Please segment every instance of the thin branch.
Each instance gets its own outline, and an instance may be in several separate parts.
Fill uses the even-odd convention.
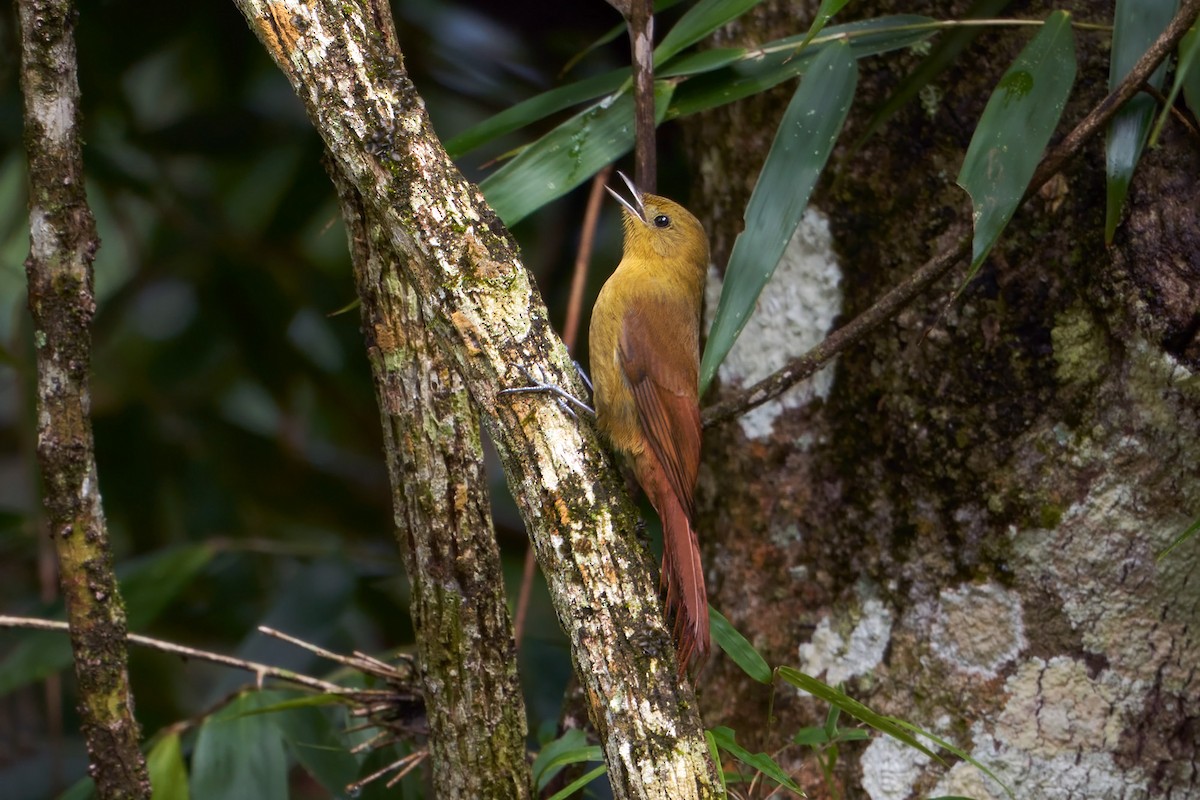
[[[627,18],[630,39],[632,68],[634,83],[635,123],[635,184],[645,192],[656,192],[656,123],[654,90],[653,39],[653,0],[631,0]]]
[[[702,417],[705,426],[715,425],[752,409],[777,397],[796,383],[812,375],[831,360],[880,326],[953,268],[970,251],[971,237],[965,236],[921,267],[903,282],[850,322],[832,333],[812,349],[788,362],[784,367],[756,384],[704,409]],[[1146,80],[1172,51],[1200,15],[1200,0],[1187,0],[1176,16],[1116,89],[1100,102],[1040,163],[1025,193],[1026,201],[1063,168],[1069,158],[1077,154],[1088,140],[1103,128],[1122,105],[1140,91]]]
[[[182,645],[129,632],[124,638],[129,643],[182,657],[237,668],[253,673],[260,684],[264,678],[271,677],[325,693],[363,698],[392,696],[393,692],[388,690],[350,689],[286,669]],[[69,632],[68,623],[62,621],[4,615],[0,615],[0,628],[18,628],[60,632]]]

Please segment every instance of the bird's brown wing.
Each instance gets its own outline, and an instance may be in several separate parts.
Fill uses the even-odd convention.
[[[682,673],[695,656],[703,661],[710,649],[707,596],[696,533],[691,523],[694,515],[693,495],[699,464],[701,425],[697,394],[698,348],[696,325],[685,309],[665,303],[639,304],[625,314],[618,349],[620,366],[632,391],[640,427],[648,448],[634,457],[634,472],[662,519],[664,543],[663,578],[667,588],[667,606],[675,612],[675,639],[679,653],[679,668]]]
[[[698,346],[696,329],[687,311],[664,301],[636,306],[627,311],[623,321],[619,343],[620,365],[631,389],[645,438],[664,469],[671,488],[691,520],[694,510],[693,494],[698,472],[701,438],[701,423],[697,392]]]

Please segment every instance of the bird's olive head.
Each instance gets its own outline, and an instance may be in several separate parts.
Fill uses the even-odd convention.
[[[618,172],[632,195],[632,201],[626,199],[609,187],[605,187],[624,208],[625,255],[646,258],[682,259],[691,264],[700,264],[702,269],[707,267],[708,251],[707,236],[700,221],[680,204],[660,196],[642,192],[624,173]]]

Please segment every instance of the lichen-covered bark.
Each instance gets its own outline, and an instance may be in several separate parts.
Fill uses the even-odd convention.
[[[516,665],[516,648],[504,592],[499,553],[491,523],[478,418],[460,378],[425,327],[416,294],[400,274],[381,227],[370,224],[357,192],[335,174],[362,306],[363,329],[381,411],[398,541],[411,587],[410,604],[418,646],[420,674],[429,724],[434,790],[437,797],[491,800],[531,797],[532,779],[525,752],[527,725]]]
[[[619,477],[593,431],[543,397],[498,398],[501,387],[525,385],[529,376],[578,391],[582,389],[563,345],[548,325],[546,311],[504,230],[478,192],[456,170],[433,133],[420,98],[404,70],[386,3],[280,2],[237,0],[237,5],[300,96],[335,162],[383,227],[409,281],[418,294],[422,316],[461,376],[499,450],[513,494],[528,526],[560,620],[571,639],[573,655],[606,756],[610,778],[618,797],[688,798],[712,796],[715,785],[690,688],[675,681],[673,656],[648,558],[633,536],[634,517]]]
[[[1200,156],[1179,126],[1168,124],[1163,146],[1138,171],[1125,221],[1111,250],[1103,246],[1103,154],[1095,143],[1015,219],[998,250],[943,317],[941,312],[963,275],[954,275],[839,360],[831,385],[815,385],[756,425],[726,424],[706,438],[707,474],[700,531],[719,570],[712,600],[776,663],[795,664],[872,705],[950,738],[989,766],[1021,797],[1191,798],[1200,785],[1200,693],[1194,546],[1157,561],[1156,554],[1200,512],[1200,404],[1195,313],[1200,249]],[[791,279],[829,282],[828,270],[840,271],[840,295],[784,284],[766,290],[778,316],[830,318],[830,303],[848,320],[970,227],[968,198],[951,184],[989,92],[1029,35],[997,30],[981,35],[925,98],[900,111],[817,195],[816,206],[828,217],[831,246],[793,241],[828,265]],[[964,763],[946,768],[895,742],[880,739],[858,749],[842,746],[837,792],[880,800],[943,795],[1002,797],[1001,789]],[[787,100],[770,96],[709,116],[693,134],[693,153],[702,170],[700,210],[730,161],[744,176],[747,139],[736,132],[770,125]],[[713,670],[704,704],[761,746],[778,745],[762,727],[761,694],[726,665]],[[852,142],[918,55],[894,54],[866,62],[845,142]],[[1108,54],[1106,38],[1080,33],[1078,40],[1079,80],[1063,121],[1068,126],[1104,95]],[[823,709],[790,695],[775,705],[782,731],[820,723]],[[711,218],[717,241],[731,243],[739,195],[720,194],[725,211]],[[831,794],[810,758],[797,751],[790,760],[814,797]],[[1110,4],[1077,4],[1075,18],[1105,22]],[[952,17],[966,4],[927,4],[903,10]],[[731,381],[760,366],[750,352],[722,373]],[[741,35],[758,42],[781,32],[748,25]],[[1008,13],[1044,17],[1045,5],[1020,5]],[[865,16],[892,10],[870,3],[853,9]]]
[[[86,197],[80,144],[73,3],[24,0],[18,3],[21,40],[21,81],[25,110],[24,138],[29,164],[31,250],[26,266],[37,356],[38,455],[49,528],[54,539],[72,643],[82,729],[98,794],[103,798],[142,798],[150,793],[126,666],[126,619],[115,576],[98,486],[90,417],[91,320],[95,309],[91,263],[99,243]]]

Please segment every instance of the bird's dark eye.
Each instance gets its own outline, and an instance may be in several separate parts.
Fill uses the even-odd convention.
[[[656,216],[653,220],[654,225],[659,228],[667,228],[671,223],[670,218],[666,215],[661,214]]]

